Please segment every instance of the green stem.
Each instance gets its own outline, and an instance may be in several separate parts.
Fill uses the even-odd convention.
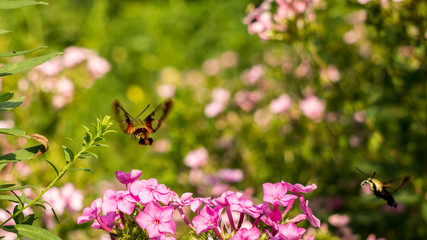
[[[97,136],[100,134],[93,138],[89,144],[78,153],[74,156],[73,160],[66,164],[63,169],[62,169],[51,183],[33,200],[32,201],[17,212],[8,218],[7,220],[0,224],[0,228],[6,224],[9,221],[21,213],[27,208],[35,204],[48,190],[52,187],[63,177],[74,161],[78,159],[84,152],[91,148],[94,143],[95,143],[94,139],[101,136]]]

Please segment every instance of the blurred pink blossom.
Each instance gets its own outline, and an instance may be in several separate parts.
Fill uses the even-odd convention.
[[[63,69],[62,64],[62,60],[60,57],[56,57],[34,68],[37,69],[42,73],[47,76],[52,77],[58,75],[61,70]]]
[[[223,53],[222,53],[220,58],[220,62],[221,66],[229,68],[234,66],[237,64],[238,60],[238,56],[236,52],[232,51],[227,51]]]
[[[208,160],[208,152],[205,147],[201,147],[197,149],[189,152],[186,156],[184,160],[184,163],[188,166],[192,168],[198,168],[206,164]]]
[[[51,210],[51,205],[55,211],[58,215],[62,215],[65,209],[67,203],[65,199],[61,196],[61,193],[59,189],[55,187],[51,187],[42,197],[42,199],[51,204],[50,205],[46,204],[46,209],[48,209],[44,212],[49,216],[53,216],[53,214]]]
[[[194,186],[197,185],[203,184],[205,179],[205,175],[202,170],[201,170],[198,168],[192,168],[189,173],[189,180],[190,184]]]
[[[97,55],[93,54],[88,57],[87,68],[93,77],[98,78],[100,78],[110,71],[110,65],[107,60]]]
[[[65,77],[61,77],[56,83],[55,89],[56,91],[57,92],[64,96],[64,97],[67,102],[71,102],[74,90],[74,85],[71,80]]]
[[[215,101],[206,105],[204,111],[205,115],[209,118],[215,117],[216,116],[225,110],[225,105],[224,104],[220,102],[215,102]]]
[[[176,91],[175,87],[173,85],[167,84],[163,84],[157,87],[157,91],[158,95],[164,98],[170,98],[174,96]]]
[[[15,233],[4,231],[6,230],[0,229],[0,236],[5,237],[1,239],[4,240],[15,240],[17,239],[17,235]],[[2,209],[0,209],[0,222],[4,222],[6,220],[10,217],[9,213]],[[15,225],[15,221],[12,219],[3,225],[6,226],[11,225]]]
[[[304,59],[296,69],[295,72],[295,76],[299,78],[301,78],[305,77],[310,73],[311,67],[309,62],[305,60]]]
[[[358,0],[358,3],[364,5],[372,1],[373,0]]]
[[[347,226],[350,221],[350,217],[347,215],[334,214],[330,216],[329,216],[328,220],[330,224],[338,228]]]
[[[257,102],[261,100],[264,94],[260,91],[255,90],[250,92],[251,91],[240,90],[235,94],[234,99],[235,103],[246,112],[253,110]]]
[[[271,112],[276,113],[282,113],[286,111],[291,107],[292,103],[292,101],[288,94],[282,94],[277,98],[271,101],[270,106],[269,105]]]
[[[0,120],[0,128],[13,128],[14,124],[14,121],[12,119],[8,119],[6,120]]]
[[[235,182],[240,182],[243,180],[244,174],[243,176],[243,171],[240,169],[221,169],[217,172],[217,176],[224,181],[232,183]]]
[[[209,76],[214,76],[220,73],[221,67],[219,61],[215,59],[209,59],[211,60],[206,60],[202,65],[203,72]]]
[[[171,148],[171,144],[169,140],[165,138],[166,139],[158,139],[154,142],[153,149],[158,152],[160,153],[164,153],[169,151]]]
[[[366,112],[362,110],[362,111],[355,112],[354,116],[354,120],[360,123],[365,121],[366,117]]]
[[[345,43],[348,44],[353,44],[357,42],[361,37],[361,33],[355,30],[351,30],[347,32],[346,32],[343,37]]]
[[[329,65],[327,68],[326,72],[328,77],[332,82],[336,82],[340,80],[341,76],[340,77],[340,72],[338,70],[335,65]]]
[[[215,183],[214,183],[211,189],[211,195],[214,196],[219,196],[230,189],[230,185],[225,183],[217,182]]]
[[[384,238],[376,238],[375,234],[371,233],[373,234],[368,235],[367,239],[365,240],[387,240]]]
[[[268,126],[272,118],[272,114],[267,110],[263,109],[259,109],[255,111],[254,116],[254,120],[257,125],[265,129],[267,129]]]
[[[73,46],[69,47],[64,50],[63,59],[63,65],[68,68],[73,67],[87,59],[91,54],[91,50],[85,48]]]
[[[242,77],[242,82],[246,84],[247,85],[251,85],[257,82],[264,74],[265,70],[264,71],[264,66],[260,65],[255,65],[250,69],[243,72]]]
[[[230,93],[227,89],[223,88],[215,88],[212,92],[212,97],[214,102],[218,102],[223,103],[227,102],[230,98]]]
[[[59,94],[57,94],[52,97],[52,104],[54,108],[59,109],[63,108],[65,106],[66,102],[66,100],[64,96]]]
[[[305,115],[309,118],[313,119],[317,119],[322,116],[323,113],[325,109],[325,106],[324,102],[315,96],[314,95],[310,95],[303,100],[299,103],[299,106],[304,115]]]
[[[81,190],[76,189],[72,183],[68,182],[61,189],[61,194],[66,203],[66,205],[69,210],[77,212],[83,209],[83,195],[81,191]]]

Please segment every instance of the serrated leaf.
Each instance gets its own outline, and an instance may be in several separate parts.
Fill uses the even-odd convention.
[[[2,102],[7,101],[13,97],[14,93],[10,92],[6,92],[0,95],[0,102]]]
[[[14,74],[22,72],[28,70],[37,66],[53,58],[62,54],[61,52],[56,52],[54,53],[53,53],[34,58],[18,62],[7,64],[0,67],[0,73],[10,74]]]
[[[0,157],[0,161],[1,163],[10,162],[23,161],[32,159],[40,155],[40,151],[41,152],[45,151],[45,147],[43,144],[39,144],[34,146],[16,151],[12,153],[6,154]]]
[[[21,97],[19,98],[15,98],[5,102],[0,102],[0,111],[5,111],[13,109],[21,105],[22,103],[25,99],[25,97]]]
[[[49,5],[45,2],[40,2],[29,0],[20,1],[10,0],[2,0],[4,1],[0,1],[0,9],[13,9],[20,8],[28,6],[39,5]]]
[[[41,47],[29,50],[20,51],[16,51],[5,53],[0,53],[0,57],[10,57],[19,56],[36,51],[42,49],[46,49],[47,47],[48,46],[43,46]]]
[[[62,239],[60,238],[49,231],[40,227],[29,225],[28,225],[19,224],[14,226],[17,231],[18,231],[18,235],[22,237],[27,238],[30,240],[41,240],[39,239],[48,240],[58,240]]]
[[[75,169],[70,169],[67,171],[84,171],[89,172],[93,174],[95,173],[90,169],[84,168],[77,168]]]
[[[9,135],[22,137],[29,138],[31,137],[29,136],[25,133],[25,131],[18,129],[14,129],[0,128],[0,134],[5,134]]]

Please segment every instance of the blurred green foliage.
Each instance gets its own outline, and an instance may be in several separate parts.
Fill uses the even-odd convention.
[[[85,191],[86,205],[101,195],[107,184],[103,180],[112,181],[116,170],[141,169],[145,179],[154,177],[178,193],[198,190],[188,182],[189,168],[182,163],[187,153],[202,146],[209,150],[209,164],[202,169],[210,174],[221,168],[242,168],[245,175],[244,181],[233,186],[240,191],[252,186],[259,198],[264,182],[316,183],[318,188],[309,200],[315,215],[326,223],[330,215],[336,213],[350,215],[352,231],[364,239],[371,233],[390,239],[422,239],[426,237],[426,213],[427,127],[426,65],[427,5],[424,1],[409,0],[399,3],[389,2],[387,8],[375,0],[363,6],[356,1],[325,0],[316,11],[316,19],[282,41],[263,41],[247,32],[247,27],[242,23],[249,0],[230,1],[196,0],[142,1],[47,1],[49,6],[0,13],[0,29],[13,29],[13,34],[0,36],[0,52],[29,49],[48,44],[50,51],[62,51],[69,46],[79,46],[92,49],[111,63],[111,71],[88,89],[80,88],[75,91],[72,102],[61,109],[54,109],[43,91],[19,91],[16,84],[25,74],[2,78],[2,88],[28,97],[22,107],[14,112],[13,120],[18,128],[42,134],[49,138],[51,146],[46,158],[58,165],[64,164],[64,159],[51,159],[62,155],[62,144],[70,145],[66,138],[78,139],[82,137],[82,125],[101,115],[111,114],[111,104],[117,97],[133,117],[150,104],[149,111],[162,101],[156,89],[163,84],[173,85],[176,90],[173,109],[160,130],[153,135],[154,141],[168,140],[171,148],[165,152],[156,151],[156,147],[138,146],[131,136],[120,132],[107,138],[110,150],[98,152],[99,159],[80,163],[79,168],[92,168],[96,174],[73,172],[63,178],[62,182],[71,181]],[[375,171],[381,181],[412,175],[412,181],[395,195],[396,201],[405,206],[396,210],[386,207],[383,200],[360,194],[360,182],[365,178],[355,170],[356,165],[369,175]],[[298,110],[298,103],[311,92],[326,103],[325,115],[319,122],[306,117]],[[212,101],[211,93],[214,88],[225,88],[232,94],[226,109],[216,117],[209,118],[204,115],[205,106]],[[45,184],[55,174],[45,162],[31,161],[33,174],[22,183]],[[238,63],[231,67],[222,67],[217,74],[209,75],[202,69],[208,59],[220,62],[225,51],[233,51],[238,57]],[[262,97],[251,111],[242,110],[233,99],[240,90],[261,91]],[[271,114],[268,104],[283,93],[288,94],[294,102],[292,108],[284,114]],[[258,64],[264,65],[265,73],[258,83],[250,86],[242,82],[242,72]],[[77,226],[73,224],[56,227],[60,235],[70,238],[76,228],[87,230],[88,225]],[[321,74],[330,64],[337,67],[341,79],[333,83]],[[304,62],[308,63],[310,72],[302,77],[295,76],[296,69]],[[347,43],[344,36],[351,31],[360,37],[353,43]],[[265,125],[259,119],[267,120]]]

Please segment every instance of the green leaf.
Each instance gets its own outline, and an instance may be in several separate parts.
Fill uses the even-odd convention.
[[[54,165],[53,163],[46,159],[44,159],[51,167],[52,165],[52,167],[55,171],[58,176],[59,173],[57,169]]]
[[[6,154],[0,157],[0,163],[9,162],[14,162],[18,161],[29,160],[34,158],[38,156],[43,152],[45,151],[45,147],[43,144],[39,144],[34,146],[16,151],[12,153]]]
[[[20,106],[25,99],[25,97],[21,97],[19,98],[15,98],[5,102],[0,102],[0,111],[5,111],[10,110],[19,106]]]
[[[18,231],[18,235],[22,237],[27,238],[30,240],[38,240],[42,239],[47,240],[58,240],[62,239],[60,238],[49,231],[40,227],[29,225],[17,224],[19,225],[15,225],[15,229]]]
[[[29,138],[31,137],[27,135],[26,135],[25,131],[18,129],[14,129],[0,128],[0,134],[5,134],[9,135],[22,137]]]
[[[11,31],[5,30],[0,29],[0,34],[10,33],[9,32]]]
[[[10,92],[6,92],[0,95],[0,102],[4,102],[7,101],[13,97],[14,93]]]
[[[63,147],[65,155],[65,158],[67,163],[73,161],[74,159],[74,154],[71,149],[70,150],[67,146],[63,145],[62,147]]]
[[[34,58],[18,62],[7,64],[0,67],[0,73],[7,74],[9,74],[7,75],[19,73],[28,70],[37,66],[53,58],[62,54],[61,52],[57,52],[53,53]]]
[[[24,189],[28,188],[32,188],[36,189],[37,187],[38,186],[31,185],[27,185],[25,186],[13,186],[2,188],[1,187],[0,191],[10,191]]]
[[[48,4],[44,2],[40,2],[28,0],[21,1],[9,0],[2,0],[4,1],[0,1],[0,9],[13,9],[20,8],[28,6],[39,5],[48,5]]]
[[[67,171],[84,171],[89,172],[93,174],[94,174],[93,170],[85,168],[76,168],[74,169],[70,169]]]
[[[0,57],[11,57],[23,55],[27,53],[30,53],[38,50],[47,48],[47,46],[43,46],[41,47],[29,50],[21,51],[16,51],[5,53],[0,53]]]

